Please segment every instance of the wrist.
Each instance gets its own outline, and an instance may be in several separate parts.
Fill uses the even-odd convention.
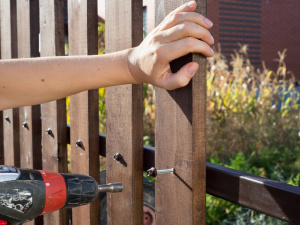
[[[140,79],[139,74],[142,72],[139,69],[138,62],[137,58],[135,54],[136,47],[128,49],[127,50],[127,58],[126,56],[127,62],[127,66],[129,75],[133,81],[132,84],[143,84],[143,81]]]

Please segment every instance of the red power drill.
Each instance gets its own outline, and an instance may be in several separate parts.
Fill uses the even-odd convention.
[[[33,219],[38,216],[64,208],[71,208],[91,203],[97,197],[99,192],[119,192],[123,191],[123,187],[122,183],[115,183],[103,185],[99,185],[95,179],[89,176],[77,174],[58,173],[40,170],[26,169],[18,169],[14,167],[0,165],[0,224],[13,223],[23,223]]]

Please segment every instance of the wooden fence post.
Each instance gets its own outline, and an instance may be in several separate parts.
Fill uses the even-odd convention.
[[[67,144],[67,133],[66,110],[66,98],[59,100],[44,104],[41,105],[42,113],[42,144],[43,148],[42,155],[43,170],[62,173],[68,173]],[[65,56],[65,51],[64,10],[64,0],[40,0],[40,26],[41,48],[41,56]],[[58,211],[44,215],[44,225],[67,225],[69,222],[68,209]]]
[[[98,104],[98,90],[93,90],[80,93],[71,97],[70,109],[71,117],[71,172],[74,173],[86,174],[95,178],[98,182],[100,181],[99,170],[99,127]],[[69,51],[70,55],[97,55],[97,0],[69,0],[68,5],[69,44]],[[95,225],[100,224],[100,201],[98,197],[94,202],[89,205],[75,208],[72,211],[72,216],[73,224],[77,225],[88,224]],[[78,140],[80,140],[82,144],[75,145]]]
[[[0,111],[0,165],[3,165],[4,163],[4,153],[3,138],[3,113],[4,112]]]
[[[16,0],[2,0],[0,3],[1,10],[0,14],[1,20],[1,58],[6,59],[17,58],[17,27]],[[19,109],[11,109],[3,111],[3,119],[7,118],[3,122],[3,130],[4,139],[3,137],[4,153],[4,164],[19,167],[20,165],[20,158],[19,135]]]
[[[202,225],[206,223],[206,208],[205,204],[206,184],[206,99],[206,62],[204,57],[197,54],[190,54],[171,63],[171,67],[173,71],[177,70],[183,65],[190,61],[197,61],[201,66],[188,86],[172,91],[168,91],[156,88],[156,143],[155,164],[157,169],[164,169],[175,168],[175,174],[163,175],[158,175],[156,179],[155,202],[156,200],[156,224],[187,224]],[[157,26],[167,14],[182,4],[182,0],[169,0],[171,1],[157,0],[156,4],[157,19],[156,24]],[[197,0],[197,12],[206,15],[206,0]]]
[[[107,88],[107,148],[106,156],[107,182],[123,182],[124,188],[122,193],[107,194],[107,208],[108,224],[133,224],[138,225],[142,224],[143,214],[142,197],[143,199],[143,183],[142,179],[143,163],[143,154],[142,150],[143,146],[143,116],[142,93],[142,85],[124,85],[120,86]],[[136,46],[141,42],[143,37],[142,28],[142,8],[142,1],[138,0],[106,0],[106,52],[108,53]],[[119,152],[123,158],[120,162],[114,160],[114,155]]]
[[[4,163],[4,153],[3,138],[4,138],[3,135],[3,113],[4,112],[0,111],[0,165],[3,165]],[[1,35],[0,37],[0,60],[1,58]],[[1,15],[0,17],[0,35],[1,33]],[[1,7],[0,10],[1,12]]]
[[[41,154],[41,130],[40,109],[40,105],[33,106],[27,106],[19,108],[19,119],[20,141],[20,167],[27,168],[42,169]],[[39,0],[33,0],[29,1],[25,0],[17,0],[17,19],[18,53],[18,58],[23,58],[38,57],[39,55]],[[41,216],[32,221],[28,222],[27,225],[32,224],[38,225],[39,224],[43,224],[43,217]]]
[[[29,168],[42,169],[41,158],[41,133],[40,110],[40,104],[35,106],[27,106],[20,108],[20,119],[19,117],[20,125],[19,123],[20,131],[20,146],[21,168]],[[25,0],[17,0],[17,19],[18,41],[18,57],[21,58],[39,57],[39,40],[38,36],[39,32],[39,4],[38,0],[33,0],[29,1]]]

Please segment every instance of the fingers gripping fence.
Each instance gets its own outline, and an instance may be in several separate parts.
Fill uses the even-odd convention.
[[[189,61],[196,61],[201,65],[189,86],[173,91],[156,88],[156,147],[155,158],[153,148],[143,147],[143,118],[142,85],[128,85],[107,88],[107,140],[99,132],[98,103],[98,90],[91,90],[72,96],[70,102],[71,128],[67,129],[65,99],[36,106],[29,106],[18,109],[11,109],[0,112],[0,164],[3,164],[61,172],[68,172],[68,160],[71,165],[69,172],[91,175],[99,182],[99,154],[106,156],[107,168],[107,183],[122,182],[124,186],[124,192],[115,194],[107,194],[107,223],[115,225],[124,224],[134,224],[139,225],[143,223],[143,189],[142,172],[155,165],[158,171],[174,168],[170,174],[156,175],[155,196],[156,224],[205,224],[206,215],[205,196],[206,192],[238,204],[254,209],[295,224],[300,224],[300,220],[297,207],[300,197],[299,188],[276,182],[219,166],[206,163],[206,59],[198,54],[190,54],[171,63],[173,72]],[[97,54],[97,0],[0,0],[1,39],[1,59],[53,56],[65,56],[65,39],[67,35],[70,55],[88,55]],[[106,0],[106,49],[108,53],[136,46],[142,41],[143,35],[142,17],[143,7],[141,0]],[[62,225],[71,224],[100,224],[100,202],[98,198],[92,204],[73,209],[71,215],[68,210],[52,213],[36,219],[28,224],[57,224]],[[156,26],[160,23],[166,15],[187,0],[156,0]],[[197,0],[197,12],[206,15],[206,0]],[[71,144],[71,157],[67,156],[67,143]],[[122,160],[114,160],[117,152],[122,156]],[[68,10],[64,10],[67,3]],[[65,13],[68,12],[68,21]],[[208,176],[206,180],[206,169]]]

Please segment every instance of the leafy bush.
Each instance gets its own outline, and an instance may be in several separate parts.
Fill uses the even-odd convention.
[[[287,51],[279,52],[279,66],[276,72],[266,69],[263,64],[263,70],[257,70],[251,64],[247,52],[247,46],[241,46],[240,50],[235,52],[230,61],[223,56],[220,51],[216,51],[215,55],[208,60],[209,66],[207,77],[207,100],[208,104],[207,113],[207,143],[208,161],[242,171],[299,186],[300,170],[300,129],[299,94],[295,89],[295,84],[292,74],[287,71],[284,61]],[[268,216],[212,196],[207,195],[207,224],[288,224]]]

